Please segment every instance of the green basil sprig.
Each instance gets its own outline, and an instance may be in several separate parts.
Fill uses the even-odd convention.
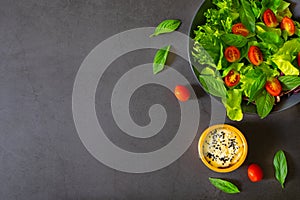
[[[287,76],[281,76],[278,78],[279,80],[282,84],[283,89],[284,91],[288,91],[296,88],[300,86],[300,77],[297,76],[293,76],[289,75],[291,76],[285,75]]]
[[[275,97],[269,94],[269,93],[264,90],[258,95],[255,102],[256,102],[257,112],[258,114],[262,119],[266,117],[271,111],[274,105],[275,101]]]
[[[181,22],[180,20],[168,19],[169,20],[165,20],[160,23],[156,28],[153,34],[150,35],[150,37],[156,36],[160,34],[172,32],[174,31],[180,26]]]
[[[241,0],[241,5],[242,5],[240,9],[240,15],[241,21],[246,27],[249,30],[253,33],[255,33],[255,17],[253,12],[251,8],[251,6],[249,2],[245,0]]]
[[[285,155],[283,151],[281,150],[280,150],[275,154],[273,162],[275,171],[275,176],[277,180],[278,180],[282,187],[283,189],[284,187],[284,185],[285,179],[287,175],[288,170],[287,167],[287,163]]]
[[[164,66],[166,62],[167,58],[171,45],[167,45],[169,46],[166,46],[158,50],[154,58],[153,65],[153,73],[156,74],[163,70],[164,68]]]
[[[209,178],[209,180],[211,183],[212,184],[217,188],[226,193],[231,193],[229,194],[238,193],[240,192],[238,188],[232,183],[228,181],[222,179],[214,178]]]

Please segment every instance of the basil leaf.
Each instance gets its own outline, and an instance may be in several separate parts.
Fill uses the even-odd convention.
[[[233,34],[225,34],[221,36],[221,38],[225,44],[230,45],[228,46],[242,47],[246,45],[247,43],[247,38],[244,37],[244,36]]]
[[[269,8],[275,13],[276,13],[278,8],[281,4],[282,0],[262,0],[262,2],[261,2],[263,6],[265,9]]]
[[[251,6],[249,2],[245,0],[241,0],[241,5],[242,5],[240,9],[240,14],[241,22],[245,25],[248,30],[254,33],[255,31],[255,17],[251,8]]]
[[[263,42],[268,43],[272,43],[277,45],[280,46],[282,45],[284,41],[283,40],[277,33],[273,32],[263,32],[265,33],[261,33],[257,35],[259,39],[261,39]]]
[[[283,151],[281,150],[280,150],[275,154],[274,158],[273,163],[275,171],[275,176],[277,180],[278,180],[282,187],[283,189],[284,187],[284,185],[285,179],[287,175],[288,170],[287,167],[287,163],[285,155]]]
[[[153,65],[153,73],[156,74],[163,70],[165,63],[166,62],[170,47],[171,47],[171,45],[167,45],[169,46],[166,46],[158,50],[154,58]]]
[[[209,178],[209,180],[213,186],[214,185],[217,188],[226,193],[231,193],[229,194],[238,193],[240,192],[238,188],[232,183],[228,181],[216,178]]]
[[[274,105],[275,101],[275,97],[274,97],[264,90],[257,96],[255,103],[256,101],[257,112],[261,119],[265,118],[271,111]]]
[[[300,77],[296,76],[281,76],[277,79],[282,83],[282,87],[284,91],[287,91],[292,90],[300,86]]]
[[[156,36],[160,34],[172,32],[174,31],[180,26],[181,22],[182,21],[178,20],[168,19],[169,20],[165,20],[160,23],[156,28],[153,34],[150,35],[150,37]]]
[[[224,84],[223,80],[219,78],[217,78],[213,76],[200,75],[199,78],[199,80],[205,91],[212,95],[219,97],[224,98],[226,97],[227,91]]]

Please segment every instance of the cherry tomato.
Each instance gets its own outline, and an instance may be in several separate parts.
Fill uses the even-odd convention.
[[[273,78],[268,80],[267,81],[265,87],[268,93],[269,93],[273,96],[279,96],[282,90],[282,87],[280,83],[277,78]]]
[[[250,61],[253,65],[258,66],[263,62],[263,56],[261,50],[256,46],[251,46],[249,49],[248,53],[248,57]]]
[[[232,33],[241,35],[245,37],[248,36],[249,32],[249,30],[241,23],[236,23],[238,24],[233,25],[232,29]]]
[[[276,17],[274,13],[271,9],[267,9],[263,14],[263,20],[266,25],[266,26],[271,27],[276,27],[278,24]]]
[[[190,97],[190,92],[186,87],[181,85],[177,85],[175,88],[174,93],[178,100],[182,101],[183,102],[187,101]]]
[[[298,59],[298,65],[300,68],[300,52],[298,52],[298,57],[297,55]]]
[[[251,179],[249,180],[253,182],[257,182],[261,180],[262,180],[263,176],[263,172],[260,166],[256,164],[251,164],[250,166],[249,164],[248,171],[248,178]]]
[[[225,83],[228,87],[232,87],[238,84],[240,80],[240,75],[237,71],[233,70],[230,70],[228,74],[226,75],[225,79]]]
[[[226,48],[225,51],[225,57],[227,61],[232,63],[233,62],[238,61],[240,58],[240,51],[234,46],[230,46]]]
[[[293,20],[288,17],[284,17],[281,22],[281,25],[280,26],[282,30],[286,30],[287,31],[289,36],[292,36],[295,32],[295,26]]]

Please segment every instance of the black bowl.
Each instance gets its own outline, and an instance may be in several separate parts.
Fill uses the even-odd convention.
[[[211,8],[214,6],[211,1],[212,0],[204,0],[200,5],[200,6],[194,16],[190,27],[189,33],[189,37],[193,39],[195,36],[194,32],[197,28],[197,26],[205,24],[205,20],[204,13],[207,9]],[[288,97],[286,95],[282,97],[281,98],[280,102],[273,108],[272,113],[282,111],[291,107],[299,103],[300,101],[300,93],[297,94],[294,94]],[[193,43],[189,41],[189,48],[188,46],[189,55],[189,59],[191,68],[200,86],[202,87],[202,86],[198,79],[199,73],[201,69],[202,65],[195,63],[193,57],[191,53],[193,47]],[[293,14],[293,18],[294,18],[299,21],[300,17],[300,13],[295,10],[299,10],[300,4],[300,3],[296,4],[296,0],[292,0],[294,1],[289,1],[291,4],[291,11]],[[248,104],[244,100],[242,104],[242,109],[244,113],[247,113],[252,114],[256,113],[256,107],[252,104]],[[218,101],[220,101],[220,99],[215,97]]]

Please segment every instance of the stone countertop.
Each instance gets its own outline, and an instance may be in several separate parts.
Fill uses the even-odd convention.
[[[173,141],[178,130],[181,118],[184,114],[184,123],[196,121],[193,117],[199,110],[199,125],[184,129],[190,140],[187,150],[179,153],[178,159],[166,164],[164,168],[146,173],[132,173],[122,172],[107,166],[91,155],[82,142],[86,132],[78,133],[73,119],[72,108],[72,93],[76,75],[83,61],[96,46],[112,36],[127,30],[144,27],[153,27],[165,19],[179,19],[183,22],[179,29],[181,33],[187,34],[193,17],[202,1],[198,0],[179,1],[131,0],[126,1],[116,0],[34,0],[22,1],[0,0],[0,7],[0,141],[0,178],[1,182],[0,193],[1,199],[10,200],[50,200],[147,199],[262,199],[266,200],[299,199],[300,171],[299,129],[300,119],[300,104],[281,112],[272,114],[263,120],[254,115],[245,115],[242,122],[222,121],[233,125],[242,131],[247,139],[249,147],[248,155],[244,164],[234,172],[221,174],[210,171],[198,158],[197,145],[201,132],[207,128],[211,122],[211,110],[214,105],[214,112],[224,114],[222,106],[211,100],[198,84],[192,73],[187,60],[175,55],[170,55],[170,69],[165,70],[167,74],[174,69],[182,75],[180,79],[174,79],[170,76],[163,77],[172,84],[180,84],[179,80],[188,80],[197,95],[190,102],[197,106],[187,112],[180,110],[180,104],[168,88],[156,83],[148,83],[134,91],[129,101],[129,107],[125,103],[115,110],[129,109],[132,120],[139,126],[146,126],[151,122],[149,115],[160,109],[160,117],[165,115],[161,107],[150,107],[155,104],[162,104],[167,115],[161,131],[152,137],[144,138],[132,137],[122,131],[115,122],[111,108],[112,91],[121,77],[136,66],[152,62],[156,50],[148,47],[126,53],[117,57],[105,70],[100,78],[95,96],[95,108],[99,123],[109,140],[122,149],[139,154],[158,150]],[[288,175],[284,190],[274,178],[273,157],[278,149],[284,149],[288,163]],[[208,181],[209,177],[223,178],[234,182],[242,192],[236,195],[229,195],[216,190]],[[247,175],[247,166],[251,163],[259,163],[264,172],[264,179],[258,183],[249,182]],[[119,160],[112,160],[117,165],[122,162],[133,169],[157,164],[146,161],[140,166],[119,156]],[[173,156],[173,151],[160,156],[160,162]],[[130,88],[118,90],[118,95],[127,96]],[[90,141],[95,147],[104,145],[102,140]],[[120,40],[116,47],[125,48],[127,44]],[[137,76],[131,77],[133,81],[146,74],[138,72]],[[101,151],[99,152],[109,158],[111,152]],[[120,123],[126,126],[128,118],[121,119]],[[168,39],[166,35],[161,37],[162,43]],[[177,143],[178,149],[186,141]],[[102,62],[96,63],[102,69]],[[195,130],[192,136],[188,130]],[[110,49],[106,49],[109,57]]]

